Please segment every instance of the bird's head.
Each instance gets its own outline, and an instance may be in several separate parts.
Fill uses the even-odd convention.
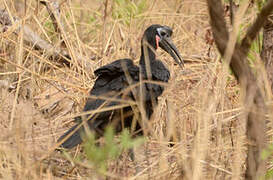
[[[177,64],[179,64],[180,68],[184,66],[184,62],[178,50],[174,44],[173,43],[171,37],[173,32],[171,28],[167,26],[157,25],[159,24],[155,24],[150,26],[145,30],[144,35],[142,41],[146,40],[146,42],[156,50],[159,46],[161,48],[173,57]]]

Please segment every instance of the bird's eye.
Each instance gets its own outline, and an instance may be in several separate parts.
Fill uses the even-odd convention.
[[[160,31],[160,36],[163,37],[167,38],[171,36],[165,31]]]
[[[157,32],[160,37],[169,38],[171,36],[169,32],[167,32],[169,31],[164,29],[164,28],[159,28],[158,27]]]
[[[166,32],[162,31],[160,33],[161,36],[165,36],[166,34]]]

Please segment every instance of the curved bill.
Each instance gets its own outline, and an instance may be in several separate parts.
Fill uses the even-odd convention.
[[[183,69],[184,65],[184,61],[175,45],[173,43],[171,39],[172,38],[161,38],[161,40],[159,42],[162,48],[163,49],[172,56],[178,65]]]

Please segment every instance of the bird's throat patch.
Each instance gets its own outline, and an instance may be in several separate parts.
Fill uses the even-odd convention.
[[[160,38],[157,34],[155,38],[156,38],[156,49],[158,49],[159,45]]]

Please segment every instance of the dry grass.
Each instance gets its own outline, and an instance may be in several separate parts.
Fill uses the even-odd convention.
[[[2,8],[8,9],[11,14],[22,18],[19,23],[28,25],[44,39],[60,47],[60,34],[64,37],[67,50],[72,56],[72,66],[68,68],[53,61],[44,53],[23,42],[23,32],[13,35],[12,31],[1,34],[0,51],[0,74],[1,84],[0,128],[2,132],[0,136],[0,177],[4,179],[88,179],[104,179],[93,169],[80,164],[74,165],[62,155],[53,151],[58,137],[73,124],[72,117],[81,112],[88,91],[92,86],[94,81],[93,70],[116,59],[130,57],[137,63],[140,53],[140,39],[145,28],[153,23],[163,24],[173,27],[174,31],[173,40],[187,62],[184,70],[179,69],[173,62],[170,57],[161,51],[157,53],[159,59],[163,60],[169,67],[172,77],[166,90],[160,99],[159,104],[151,120],[153,128],[149,130],[152,134],[147,142],[137,150],[135,163],[131,162],[125,154],[120,160],[109,162],[107,176],[111,179],[230,179],[242,179],[244,173],[245,149],[245,123],[238,120],[242,110],[237,83],[221,64],[219,55],[215,47],[206,43],[206,37],[209,27],[207,8],[204,0],[164,1],[147,1],[147,10],[130,20],[128,25],[118,20],[113,19],[111,15],[111,1],[105,18],[103,2],[83,0],[78,2],[62,1],[61,13],[65,31],[55,32],[45,7],[33,0],[27,0],[27,9],[22,9],[24,2],[19,0],[14,1],[2,0]],[[77,62],[77,54],[89,58],[92,65],[91,69],[81,67]],[[249,23],[256,11],[252,9],[240,20],[242,24]],[[174,137],[175,147],[167,147],[167,141],[170,136]]]

